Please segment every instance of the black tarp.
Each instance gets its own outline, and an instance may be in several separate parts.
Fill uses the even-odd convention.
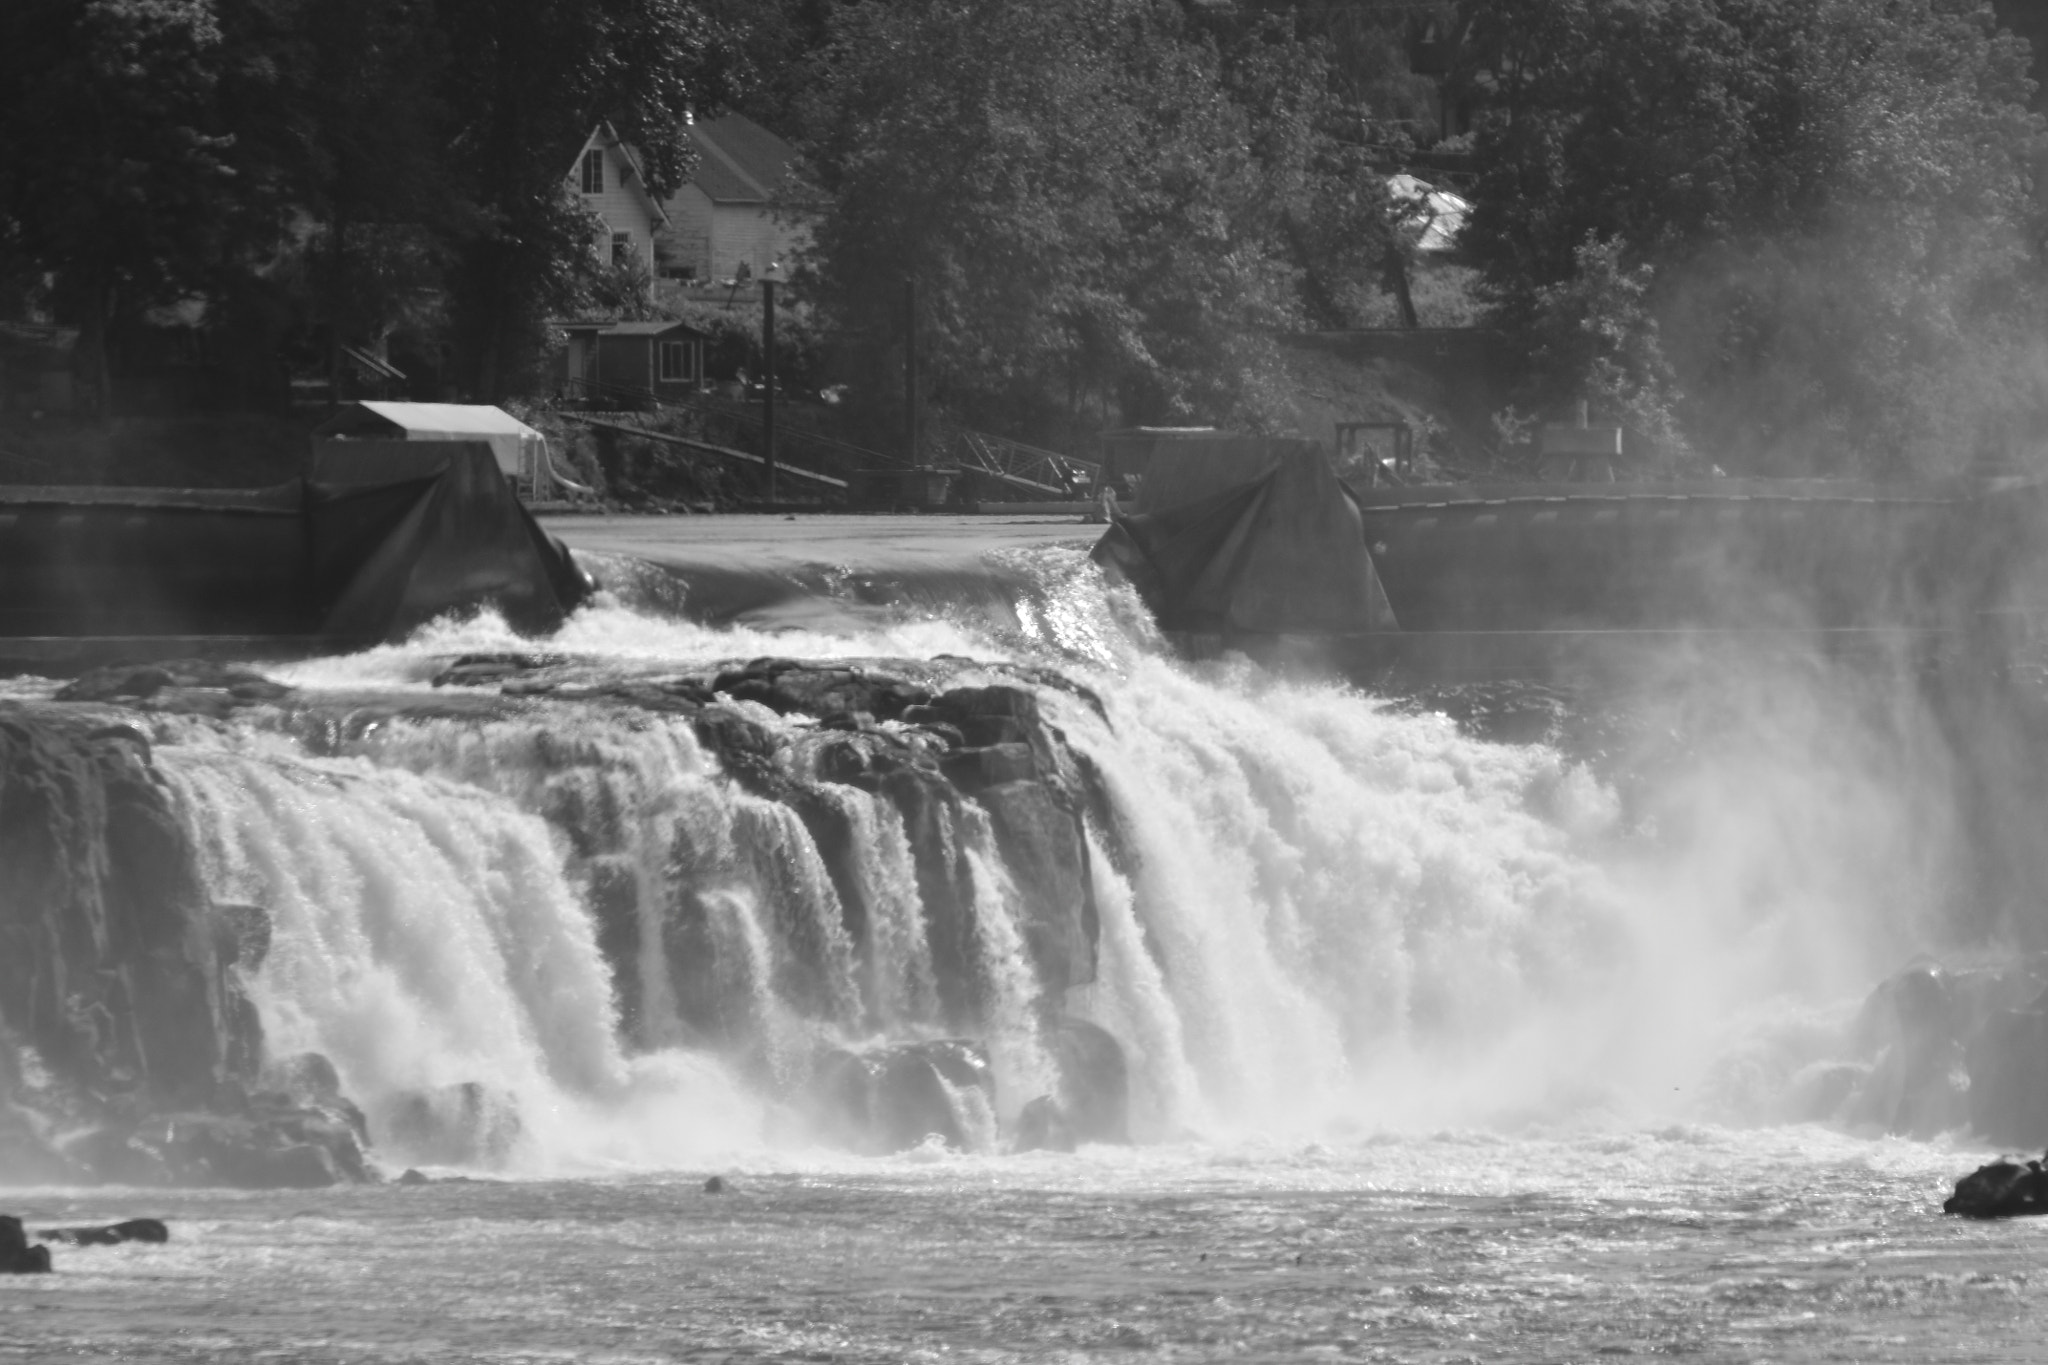
[[[1319,449],[1309,442],[1239,437],[1229,445],[1205,439],[1193,459],[1179,462],[1155,452],[1145,476],[1145,511],[1116,518],[1094,552],[1097,561],[1113,566],[1132,582],[1166,631],[1196,634],[1340,635],[1392,630],[1396,627],[1367,553],[1357,501],[1335,476]],[[1232,464],[1253,476],[1231,483]],[[1196,495],[1183,501],[1184,485]]]

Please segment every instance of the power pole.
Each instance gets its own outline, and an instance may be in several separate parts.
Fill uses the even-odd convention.
[[[765,274],[761,282],[763,302],[763,325],[762,336],[764,359],[763,433],[767,475],[767,500],[771,505],[777,500],[777,455],[775,419],[777,381],[776,372],[775,301],[776,280]]]

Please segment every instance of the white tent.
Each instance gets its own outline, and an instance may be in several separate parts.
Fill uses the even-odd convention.
[[[411,440],[482,440],[491,446],[500,470],[529,498],[546,497],[556,482],[544,436],[496,406],[382,401],[363,401],[353,404],[321,426],[317,435],[344,438],[376,437]]]

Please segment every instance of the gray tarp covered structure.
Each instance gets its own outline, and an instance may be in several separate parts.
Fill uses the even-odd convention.
[[[1113,566],[1132,582],[1166,631],[1191,634],[1344,635],[1393,630],[1395,623],[1367,552],[1358,504],[1315,445],[1307,441],[1217,436],[1187,443],[1176,453],[1155,452],[1143,474],[1140,512],[1118,516],[1093,552],[1098,562]]]
[[[35,657],[22,640],[97,641],[100,652],[146,652],[136,641],[220,637],[291,640],[310,650],[356,647],[398,637],[435,615],[493,605],[523,630],[551,630],[587,595],[590,587],[565,548],[544,533],[520,504],[484,442],[352,442],[344,460],[315,455],[303,479],[259,490],[0,487],[0,650],[13,658]]]

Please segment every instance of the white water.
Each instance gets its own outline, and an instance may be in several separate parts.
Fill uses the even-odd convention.
[[[1109,786],[1120,829],[1092,831],[1100,939],[1099,979],[1065,1003],[1118,1036],[1131,1057],[1135,1137],[1240,1141],[1466,1125],[1606,1125],[1770,1117],[1775,1090],[1831,1040],[1831,1021],[1933,932],[1947,835],[1926,782],[1927,751],[1892,757],[1822,697],[1777,696],[1730,742],[1628,796],[1548,746],[1484,743],[1441,716],[1406,714],[1347,687],[1174,662],[1076,556],[1039,555],[1040,591],[1002,622],[930,620],[809,635],[707,630],[601,602],[542,646],[629,675],[756,655],[1023,658],[1056,665],[1102,697],[1108,718],[1056,688],[1042,701]],[[818,850],[792,810],[736,790],[682,722],[632,711],[544,704],[510,717],[381,721],[321,758],[258,721],[163,723],[157,756],[202,835],[215,894],[271,908],[276,941],[253,985],[273,1055],[321,1051],[377,1124],[413,1096],[475,1081],[518,1114],[517,1140],[467,1162],[524,1172],[679,1168],[796,1142],[790,1091],[814,1048],[943,1033],[917,881],[895,808],[850,787],[831,796],[858,831],[866,939],[854,942]],[[979,813],[969,810],[958,840],[971,873],[1003,1118],[1050,1084],[1009,880]],[[302,689],[420,689],[451,653],[531,647],[488,618],[430,627],[408,644],[279,670]],[[624,898],[640,953],[629,1018],[598,947],[600,895]],[[671,938],[699,923],[723,975],[709,984],[678,974]],[[436,1157],[400,1147],[379,1149],[387,1163]]]

